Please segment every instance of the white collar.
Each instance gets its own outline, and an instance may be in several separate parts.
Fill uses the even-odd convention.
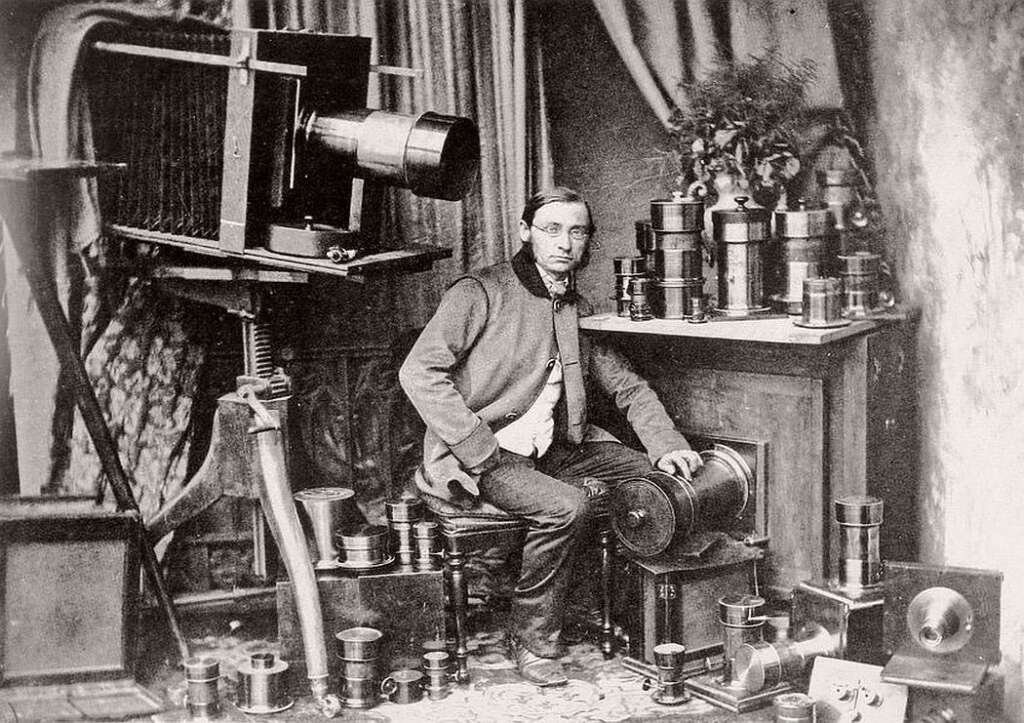
[[[568,290],[570,286],[571,274],[567,274],[563,280],[557,280],[538,264],[535,261],[535,265],[539,273],[541,278],[552,297],[563,296]]]

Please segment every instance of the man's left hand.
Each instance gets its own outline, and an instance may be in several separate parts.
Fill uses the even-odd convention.
[[[656,469],[672,474],[677,474],[687,480],[692,481],[693,476],[703,463],[699,453],[693,450],[674,450],[663,455],[655,463]]]

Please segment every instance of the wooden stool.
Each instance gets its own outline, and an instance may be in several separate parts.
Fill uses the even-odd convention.
[[[524,538],[529,528],[528,521],[510,514],[482,500],[469,509],[463,509],[437,497],[419,492],[420,496],[437,521],[444,541],[444,563],[446,583],[454,614],[456,639],[457,679],[460,683],[468,682],[467,620],[468,604],[468,587],[464,572],[465,558],[467,553],[484,549]],[[608,515],[602,514],[594,517],[599,526],[599,542],[601,553],[601,591],[602,613],[601,648],[606,658],[611,658],[614,648],[614,631],[611,618],[612,562],[615,544]]]

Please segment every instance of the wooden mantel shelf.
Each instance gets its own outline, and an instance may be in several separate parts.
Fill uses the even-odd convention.
[[[769,317],[761,318],[716,320],[705,323],[691,323],[684,320],[670,320],[660,319],[638,322],[612,314],[598,314],[580,319],[580,328],[589,331],[705,339],[729,340],[764,343],[799,345],[823,345],[873,331],[886,321],[902,318],[899,314],[887,315],[878,319],[852,321],[848,326],[820,329],[805,328],[796,325],[788,318]]]

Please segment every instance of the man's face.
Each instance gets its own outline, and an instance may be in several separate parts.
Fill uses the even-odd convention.
[[[520,237],[522,241],[532,243],[534,256],[537,264],[554,278],[560,279],[580,265],[588,245],[591,220],[586,205],[582,203],[557,201],[546,204],[537,210],[531,226],[520,220]]]

